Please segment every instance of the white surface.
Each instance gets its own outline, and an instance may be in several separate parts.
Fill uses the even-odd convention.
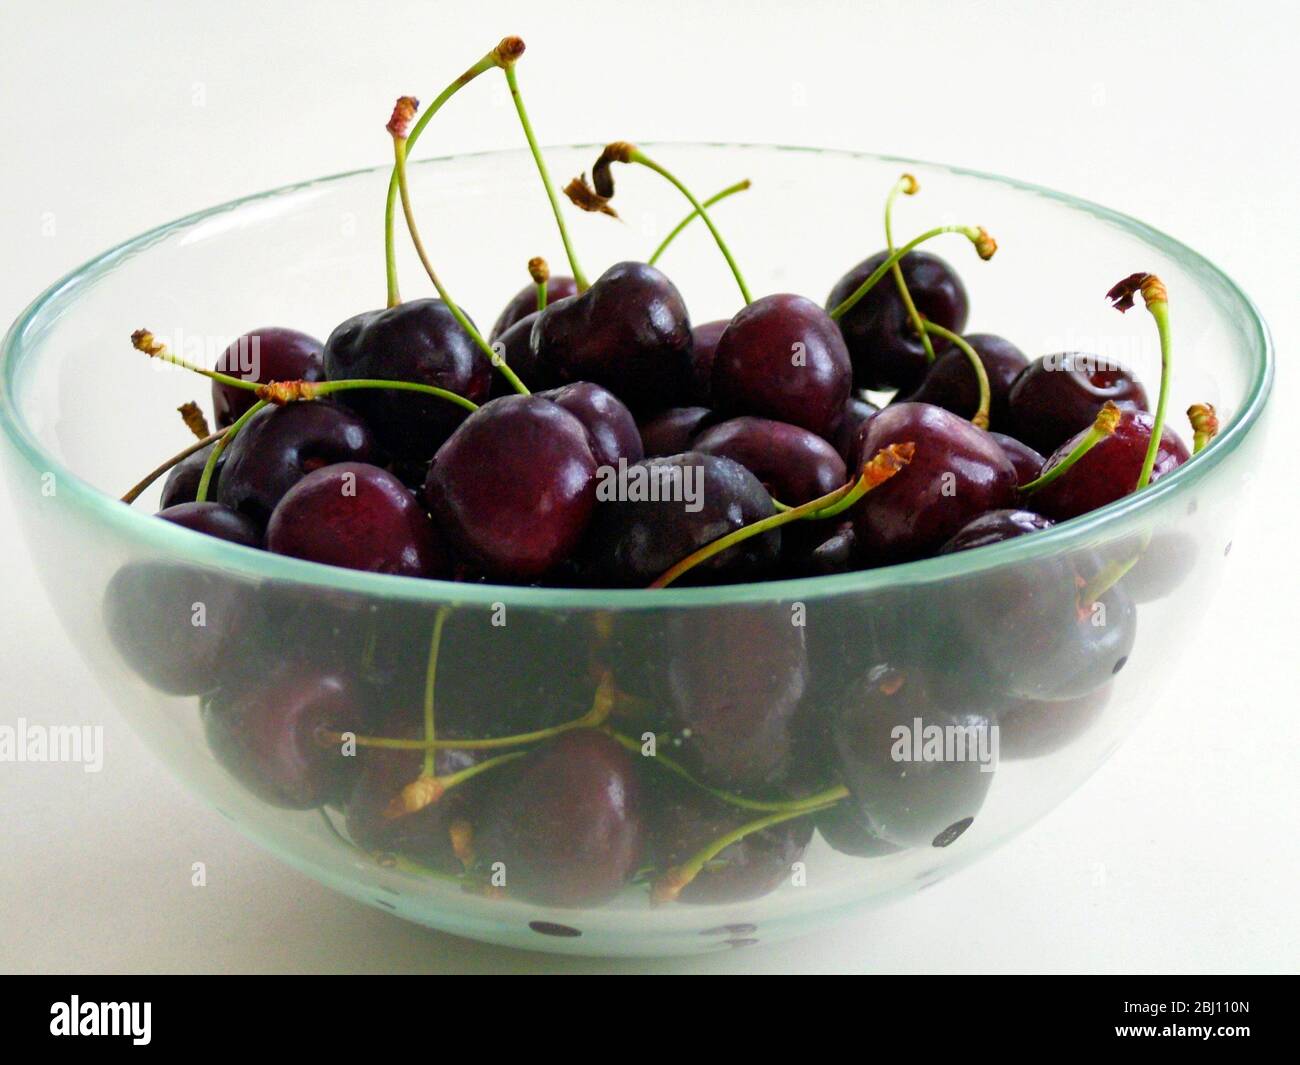
[[[298,179],[387,160],[390,145],[381,125],[396,93],[428,97],[507,32],[530,42],[519,76],[542,141],[735,139],[863,148],[963,164],[1040,182],[1128,211],[1187,241],[1233,274],[1270,318],[1283,362],[1275,404],[1296,405],[1296,191],[1297,8],[1291,3],[889,4],[639,4],[236,3],[216,5],[104,4],[6,5],[0,19],[0,193],[0,317],[9,320],[48,282],[108,245],[193,209]],[[106,769],[0,764],[0,971],[969,971],[1271,971],[1300,969],[1297,677],[1296,450],[1292,417],[1278,417],[1260,499],[1236,536],[1228,585],[1179,679],[1123,749],[1083,789],[1027,833],[977,866],[898,905],[796,942],[683,961],[609,962],[513,953],[423,931],[330,893],[271,859],[173,782],[105,701],[60,630],[24,558],[7,497],[0,497],[3,608],[0,612],[0,718],[105,725]],[[456,100],[420,155],[519,144],[520,135],[499,83]],[[190,887],[191,862],[207,863],[208,887]],[[874,220],[878,199],[866,189],[862,212]]]

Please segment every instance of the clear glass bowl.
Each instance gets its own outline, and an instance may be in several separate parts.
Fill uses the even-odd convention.
[[[1031,354],[1081,349],[1120,359],[1153,388],[1159,376],[1154,328],[1141,310],[1121,318],[1101,298],[1112,283],[1137,269],[1159,272],[1170,289],[1176,356],[1171,422],[1187,436],[1179,412],[1195,399],[1215,403],[1225,427],[1207,452],[1148,490],[1047,532],[973,552],[834,577],[658,591],[523,588],[420,581],[331,568],[234,546],[149,517],[156,491],[131,508],[116,497],[185,440],[175,406],[207,394],[206,382],[133,353],[127,337],[142,324],[209,365],[231,336],[270,323],[326,334],[346,316],[382,305],[383,267],[380,217],[388,170],[359,171],[261,194],[164,225],[106,253],[54,285],[22,314],[4,340],[0,411],[9,479],[37,567],[63,623],[119,707],[164,761],[242,830],[297,868],[352,897],[438,929],[524,948],[602,954],[685,954],[787,936],[924,887],[982,854],[1047,812],[1103,763],[1172,671],[1223,565],[1239,503],[1253,467],[1272,373],[1270,339],[1257,310],[1229,278],[1187,247],[1131,218],[1038,187],[949,167],[861,154],[743,145],[661,145],[654,151],[702,196],[748,176],[754,188],[714,210],[756,293],[793,289],[820,300],[841,272],[880,247],[879,202],[903,168],[917,174],[924,192],[897,209],[899,234],[950,221],[986,225],[1001,243],[995,260],[982,264],[960,237],[932,247],[957,267],[971,292],[971,329],[1003,334]],[[176,660],[195,601],[203,603],[219,689],[260,684],[286,659],[303,674],[363,670],[370,705],[418,712],[429,632],[439,607],[451,608],[438,690],[463,705],[482,696],[484,728],[548,723],[583,711],[606,670],[620,689],[618,725],[636,737],[670,705],[730,705],[738,724],[721,741],[743,773],[790,739],[822,782],[836,775],[824,722],[871,669],[905,657],[959,702],[976,701],[999,722],[1001,757],[995,772],[975,785],[960,771],[925,794],[926,817],[975,821],[945,847],[921,843],[862,858],[836,852],[817,832],[803,855],[784,853],[780,887],[754,900],[652,904],[643,882],[598,905],[562,907],[490,890],[352,845],[338,809],[287,810],[267,802],[210,751],[194,693],[195,660]],[[413,166],[414,201],[445,282],[482,324],[525,282],[524,261],[543,252],[560,273],[562,257],[530,159],[520,151],[434,160]],[[1139,559],[1121,581],[1107,698],[1029,706],[1010,696],[1079,665],[1031,627],[992,656],[970,650],[980,631],[1060,579],[1065,561],[1084,568]],[[620,259],[642,258],[685,211],[676,193],[645,171],[619,175],[622,225],[594,215],[571,221],[589,275]],[[730,315],[738,304],[732,280],[701,226],[691,227],[660,263],[685,294],[696,322]],[[552,172],[564,177],[590,167],[597,146],[549,149]],[[407,297],[426,293],[417,262],[403,249],[402,274]],[[679,734],[660,753],[689,758],[701,736]],[[901,788],[881,800],[906,821],[912,797]],[[773,742],[759,727],[787,711],[793,724]],[[646,821],[657,817],[655,788],[640,798]]]

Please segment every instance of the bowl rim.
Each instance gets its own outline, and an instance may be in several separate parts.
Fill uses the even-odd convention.
[[[81,264],[50,285],[17,316],[0,343],[0,429],[18,454],[39,474],[53,474],[58,485],[93,515],[136,541],[199,564],[235,572],[244,577],[285,580],[329,590],[397,599],[475,605],[562,609],[708,607],[829,598],[847,593],[865,593],[895,586],[933,583],[1012,563],[1038,559],[1086,544],[1102,529],[1148,513],[1174,494],[1185,494],[1237,449],[1260,419],[1274,382],[1275,352],[1270,332],[1257,306],[1224,271],[1185,244],[1127,214],[1040,185],[966,167],[871,152],[750,142],[662,141],[644,144],[655,149],[699,148],[802,153],[924,169],[995,184],[1046,199],[1115,226],[1217,282],[1246,314],[1253,358],[1251,380],[1240,407],[1208,448],[1150,487],[1037,534],[954,554],[835,575],[778,579],[726,585],[648,589],[547,587],[468,583],[381,574],[324,565],[227,542],[160,520],[85,482],[45,450],[22,417],[14,400],[25,335],[46,315],[124,260],[173,234],[242,207],[363,176],[391,172],[391,164],[355,169],[280,186],[190,213],[129,238]],[[477,159],[527,156],[526,148],[509,148],[450,154],[411,162],[411,166],[428,167]],[[548,151],[602,150],[601,143],[547,144]]]

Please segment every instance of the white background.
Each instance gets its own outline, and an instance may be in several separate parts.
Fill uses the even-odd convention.
[[[249,192],[389,159],[382,121],[399,91],[427,98],[507,32],[528,40],[519,75],[542,142],[675,139],[763,141],[873,149],[1011,174],[1117,207],[1185,240],[1225,268],[1263,306],[1283,362],[1275,404],[1294,409],[1297,323],[1297,6],[1293,3],[813,3],[409,3],[226,3],[7,3],[0,18],[0,317],[9,320],[50,281],[105,247],[172,217]],[[1021,837],[972,868],[904,902],[800,941],[681,961],[612,962],[516,953],[427,932],[333,894],[275,862],[175,783],[108,705],[52,617],[0,495],[0,722],[18,717],[104,724],[108,769],[0,764],[0,971],[335,971],[1293,971],[1299,967],[1300,746],[1296,721],[1297,525],[1295,418],[1275,417],[1272,456],[1236,540],[1227,584],[1174,683],[1121,751],[1079,792]],[[521,143],[499,86],[463,96],[439,116],[437,154]],[[207,862],[208,887],[190,887],[192,861]]]

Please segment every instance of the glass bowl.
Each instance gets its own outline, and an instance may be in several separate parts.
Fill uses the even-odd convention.
[[[712,951],[791,935],[924,887],[993,848],[1050,810],[1106,760],[1172,672],[1220,572],[1257,451],[1272,372],[1271,342],[1257,310],[1228,277],[1187,247],[1131,218],[1042,188],[957,168],[863,154],[763,146],[671,144],[654,153],[703,196],[748,176],[753,189],[713,209],[756,293],[793,289],[820,300],[843,271],[880,247],[879,203],[903,169],[917,175],[924,193],[896,210],[899,235],[945,222],[986,225],[1000,241],[999,255],[984,264],[958,236],[930,245],[959,269],[971,294],[971,329],[1001,333],[1029,353],[1088,350],[1130,365],[1152,389],[1159,378],[1154,326],[1141,310],[1122,318],[1101,297],[1116,280],[1140,269],[1160,274],[1169,287],[1176,353],[1170,423],[1188,436],[1180,414],[1192,400],[1215,403],[1225,427],[1209,449],[1150,489],[1046,532],[980,550],[848,575],[713,587],[616,591],[442,583],[336,569],[232,545],[151,518],[158,487],[131,508],[118,495],[186,441],[174,408],[207,393],[207,382],[134,353],[127,338],[142,325],[209,366],[233,335],[270,323],[326,335],[344,317],[383,305],[382,168],[315,180],[223,205],[158,228],[106,253],[52,286],[19,317],[4,340],[1,404],[5,463],[33,558],[61,620],[117,705],[163,761],[240,829],[295,867],[354,898],[433,928],[518,947],[579,953],[651,955]],[[293,810],[226,741],[209,744],[204,725],[214,705],[273,684],[342,675],[374,730],[387,712],[419,717],[430,632],[441,610],[447,619],[437,682],[441,711],[496,735],[582,717],[602,693],[629,745],[624,802],[623,846],[643,845],[636,877],[611,897],[591,898],[585,837],[556,847],[557,825],[532,824],[554,844],[517,877],[456,876],[445,855],[357,846],[340,805]],[[838,785],[845,738],[828,723],[861,713],[907,677],[906,726],[973,713],[997,727],[998,762],[940,753],[909,770],[869,752],[853,783],[877,834],[859,838],[832,814],[794,816],[703,863],[695,887],[652,902],[650,883],[685,856],[661,857],[671,804],[703,801],[667,764],[692,767],[716,790],[761,797],[757,807],[723,806],[729,825],[771,815],[760,800],[775,765],[800,767],[783,799]],[[527,154],[506,152],[432,160],[412,166],[413,197],[442,278],[482,324],[525,282],[525,260],[542,252],[563,273],[553,223]],[[675,191],[645,171],[620,174],[620,224],[596,215],[570,220],[589,276],[615,261],[644,257],[685,211]],[[685,232],[660,263],[686,296],[695,322],[731,315],[738,305],[731,277],[699,224]],[[1104,597],[1110,616],[1045,634],[1031,609],[1076,573],[1123,572]],[[436,847],[479,856],[478,805],[512,767],[482,773],[455,836],[442,824]],[[548,149],[552,172],[562,177],[590,168],[597,146]],[[589,783],[550,780],[550,805],[515,801],[520,820],[548,817],[557,793],[592,796]],[[405,295],[425,295],[424,278],[400,234]],[[652,756],[640,741],[658,732]]]

